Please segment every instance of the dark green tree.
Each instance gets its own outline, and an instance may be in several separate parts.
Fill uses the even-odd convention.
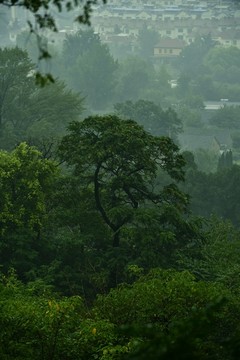
[[[128,244],[120,240],[128,233],[130,237],[134,227],[138,228],[151,226],[151,216],[157,226],[155,230],[159,237],[162,229],[167,231],[174,228],[178,221],[179,215],[186,209],[187,197],[179,191],[176,185],[172,184],[167,185],[160,191],[155,191],[157,171],[161,169],[170,175],[171,179],[176,181],[183,180],[183,172],[184,160],[178,152],[177,146],[167,137],[154,137],[146,132],[132,120],[122,120],[118,117],[109,115],[101,117],[97,116],[88,118],[81,122],[74,122],[69,127],[70,133],[63,138],[59,148],[61,159],[74,168],[74,173],[79,179],[84,191],[88,191],[89,195],[93,197],[96,211],[100,214],[103,222],[112,233],[112,239],[108,249],[112,255],[112,262],[116,261],[111,275],[110,286],[116,285],[117,279],[117,264],[119,260],[119,254]],[[142,246],[147,246],[143,241]]]

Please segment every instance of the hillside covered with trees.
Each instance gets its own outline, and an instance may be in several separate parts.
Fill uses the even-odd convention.
[[[4,360],[82,360],[86,359],[113,360],[143,359],[156,360],[237,360],[240,356],[239,294],[240,288],[240,215],[239,198],[240,164],[239,106],[223,106],[210,114],[203,113],[205,100],[224,98],[239,99],[239,52],[237,48],[224,49],[217,46],[209,36],[197,40],[183,50],[182,56],[170,64],[155,65],[148,55],[149,44],[146,29],[140,33],[138,50],[134,56],[114,57],[110,49],[92,29],[81,29],[75,33],[67,35],[60,47],[52,45],[52,50],[55,55],[51,73],[56,80],[42,87],[36,84],[37,43],[25,41],[26,33],[18,37],[16,47],[0,48],[0,358]],[[190,128],[197,129],[201,135],[230,127],[233,149],[222,147],[218,153],[197,149],[194,153],[181,146],[181,135],[188,132]],[[170,85],[174,74],[178,79],[176,88]],[[85,17],[81,22],[88,22],[87,11]]]

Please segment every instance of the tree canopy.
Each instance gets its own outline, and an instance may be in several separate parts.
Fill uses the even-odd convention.
[[[171,232],[178,222],[174,212],[184,213],[188,202],[186,197],[173,182],[183,180],[184,173],[183,168],[185,163],[176,146],[169,137],[156,137],[151,135],[135,122],[131,120],[123,120],[114,115],[88,117],[82,122],[73,122],[69,127],[69,134],[63,137],[60,147],[60,156],[68,165],[73,167],[75,176],[79,178],[80,184],[88,190],[88,196],[93,196],[96,209],[105,224],[112,231],[112,242],[110,246],[112,249],[121,247],[121,233],[125,228],[127,232],[131,228],[142,226],[147,228],[152,226],[146,221],[151,212],[151,208],[155,206],[155,216],[152,212],[152,217],[158,217],[159,227]],[[172,182],[161,189],[157,189],[156,177],[160,168],[169,175]]]
[[[142,202],[149,201],[156,203],[160,203],[169,202],[162,195],[154,193],[154,184],[158,168],[162,168],[174,179],[178,181],[183,179],[183,169],[184,161],[178,150],[177,146],[167,137],[155,137],[149,134],[141,127],[131,120],[122,120],[116,116],[112,115],[106,116],[98,116],[90,117],[81,122],[73,122],[69,127],[70,133],[64,137],[60,146],[60,154],[62,159],[66,161],[69,165],[74,165],[75,170],[75,174],[81,177],[87,185],[92,184],[94,188],[95,199],[97,207],[107,224],[114,232],[118,232],[121,226],[131,218],[131,213],[127,214],[127,209],[137,209]],[[113,220],[115,216],[113,210],[119,206],[125,208],[124,213],[117,215],[115,221]]]

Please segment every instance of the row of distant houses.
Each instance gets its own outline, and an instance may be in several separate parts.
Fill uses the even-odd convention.
[[[161,1],[148,1],[147,4],[140,0],[122,1],[109,0],[107,6],[100,6],[95,9],[92,21],[95,31],[101,35],[102,40],[108,43],[114,42],[114,44],[122,43],[130,45],[135,43],[140,31],[143,27],[151,28],[158,32],[159,36],[168,45],[166,49],[155,50],[154,55],[163,57],[167,54],[170,56],[177,56],[181,48],[194,41],[197,36],[202,36],[209,35],[222,46],[235,46],[240,48],[240,7],[233,8],[233,1],[196,1],[181,0]]]
[[[195,6],[206,8],[223,8],[225,9],[232,8],[233,3],[232,0],[177,0],[124,0],[108,0],[108,4],[111,5],[120,6],[118,5],[125,6],[144,6],[146,7],[173,6],[177,7],[180,6],[183,8],[197,7]]]
[[[185,41],[178,38],[163,38],[159,40],[159,41],[155,46],[153,52],[153,56],[156,58],[168,58],[180,56],[181,51],[190,43]],[[215,36],[214,35],[213,33],[209,32],[208,35],[211,35],[211,38],[216,41],[219,46],[229,47],[232,46],[238,47],[240,50],[240,29],[237,34],[231,34],[230,32],[226,33],[219,34]]]
[[[156,59],[161,58],[161,59],[168,58],[168,59],[178,57],[181,53],[181,52],[190,42],[177,38],[166,37],[162,37],[157,43],[154,47],[153,52],[154,53],[148,54]],[[117,34],[110,34],[102,36],[102,40],[110,45],[113,43],[116,45],[128,45],[133,48],[136,41],[133,36],[122,33]],[[216,41],[220,46],[234,46],[240,48],[240,29],[239,34],[237,38],[234,38],[230,36],[224,36],[227,34],[222,34],[216,37],[212,36],[212,39]],[[210,32],[208,35],[212,35]]]
[[[99,10],[98,7],[95,11],[95,17],[106,19],[111,18],[119,18],[131,20],[132,19],[136,19],[155,22],[159,20],[164,21],[172,21],[189,19],[193,20],[200,19],[204,20],[207,19],[219,19],[226,18],[230,16],[235,18],[239,18],[240,14],[239,10],[234,12],[220,9],[216,10],[210,10],[202,8],[192,8],[186,9],[170,7],[171,8],[160,8],[146,9],[142,8],[114,7],[109,7],[105,9],[101,7]]]
[[[96,6],[92,15],[92,24],[95,30],[101,37],[102,41],[110,45],[119,46],[124,45],[134,51],[140,30],[144,27],[154,29],[159,35],[160,41],[156,46],[152,55],[156,58],[169,58],[178,56],[183,48],[194,41],[197,36],[211,35],[212,39],[217,41],[221,46],[235,46],[240,48],[240,5],[236,8],[233,7],[233,1],[220,0],[222,1],[180,0],[108,0],[108,5]],[[61,29],[58,34],[54,34],[55,40],[61,42],[64,38],[66,33],[73,32],[77,30],[72,24],[72,28],[67,27],[64,18],[69,16],[65,13],[63,17],[59,15],[57,22],[58,28]],[[25,26],[28,14],[21,15],[15,14],[15,8],[12,9],[12,22],[16,25],[22,17],[26,16]],[[20,30],[21,26],[16,27],[12,26],[10,29],[10,40],[15,41],[17,34]]]

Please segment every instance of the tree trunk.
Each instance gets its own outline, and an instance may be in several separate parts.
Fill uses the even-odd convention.
[[[112,247],[113,245],[113,257],[112,262],[113,264],[109,274],[109,288],[114,288],[118,285],[119,281],[119,265],[120,267],[119,260],[119,256],[120,238],[120,230],[119,230],[114,233],[113,238]]]

